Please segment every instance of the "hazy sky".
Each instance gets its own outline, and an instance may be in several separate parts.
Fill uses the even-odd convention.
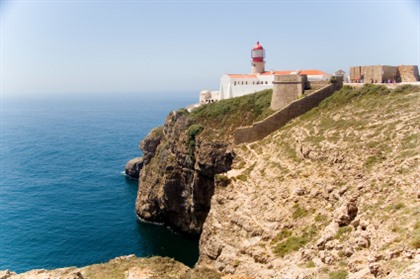
[[[389,65],[420,64],[420,8],[418,0],[408,1],[325,1],[99,1],[91,0],[21,1],[0,1],[1,21],[1,58],[0,62],[1,90],[3,95],[84,93],[98,92],[198,91],[205,89],[218,90],[220,77],[224,73],[248,73],[250,69],[250,50],[258,40],[266,50],[266,69],[271,70],[319,69],[330,73],[343,68],[347,73],[351,65],[385,64]]]

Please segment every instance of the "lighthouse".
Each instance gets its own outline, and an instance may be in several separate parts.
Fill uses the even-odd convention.
[[[252,57],[251,64],[251,74],[260,74],[264,72],[266,70],[264,69],[265,63],[264,59],[265,57],[265,51],[263,47],[257,42],[255,46],[252,48],[251,53],[251,59]]]
[[[258,41],[255,46],[251,50],[251,74],[237,73],[229,73],[223,74],[220,80],[220,84],[219,91],[204,90],[200,92],[200,104],[206,104],[218,101],[242,96],[267,89],[272,89],[274,85],[274,81],[276,76],[297,74],[297,70],[288,70],[274,71],[276,70],[265,71],[265,51]],[[300,70],[299,75],[306,75],[308,81],[321,81],[330,80],[331,75],[319,70]]]

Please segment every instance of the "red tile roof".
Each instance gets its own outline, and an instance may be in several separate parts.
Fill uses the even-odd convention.
[[[290,74],[294,71],[268,71],[261,73],[261,75],[285,75]]]
[[[299,74],[310,75],[330,75],[322,71],[318,70],[303,70],[299,72],[301,73]]]
[[[308,75],[330,75],[320,70],[289,70],[287,71],[267,71],[260,74],[261,75],[285,75],[294,73],[299,72],[299,74]],[[257,76],[258,75],[246,74],[227,74],[229,77],[234,78],[256,78]]]

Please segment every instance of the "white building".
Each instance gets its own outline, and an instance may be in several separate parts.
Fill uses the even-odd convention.
[[[258,42],[251,51],[251,74],[224,74],[221,78],[219,91],[215,91],[205,90],[200,92],[200,104],[210,103],[215,101],[237,97],[257,92],[265,89],[269,89],[273,88],[274,75],[298,74],[307,75],[308,81],[327,80],[331,79],[331,75],[319,70],[311,70],[265,71],[265,50]]]

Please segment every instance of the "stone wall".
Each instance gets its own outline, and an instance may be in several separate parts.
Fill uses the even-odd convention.
[[[389,80],[393,81],[394,80],[399,80],[398,69],[398,68],[394,66],[379,65],[376,65],[372,66],[362,66],[361,68],[362,76],[365,84],[366,83],[377,83],[386,82]]]
[[[393,82],[394,80],[397,82],[414,82],[420,80],[419,75],[418,67],[414,65],[388,66],[389,65],[373,65],[369,66],[354,66],[350,67],[350,82],[376,83],[386,83],[389,81]]]
[[[322,80],[320,81],[310,81],[306,82],[305,90],[306,89],[317,90],[322,88],[329,84],[331,82],[327,80]]]
[[[234,135],[234,143],[238,144],[260,140],[282,127],[290,120],[305,113],[318,105],[322,100],[331,95],[343,86],[342,79],[339,79],[336,83],[327,85],[321,89],[301,99],[296,100],[269,117],[259,122],[254,123],[252,126],[241,127],[235,130]]]
[[[356,82],[360,80],[361,80],[362,76],[361,68],[363,67],[359,66],[353,66],[351,67],[350,68],[350,78],[351,82]]]
[[[291,74],[293,75],[276,75],[273,82],[274,86],[273,89],[271,105],[271,109],[278,110],[286,106],[292,102],[300,97],[304,91],[307,80],[307,76],[305,75]]]
[[[414,65],[399,65],[398,68],[399,73],[402,82],[413,82],[420,81],[418,66]]]

